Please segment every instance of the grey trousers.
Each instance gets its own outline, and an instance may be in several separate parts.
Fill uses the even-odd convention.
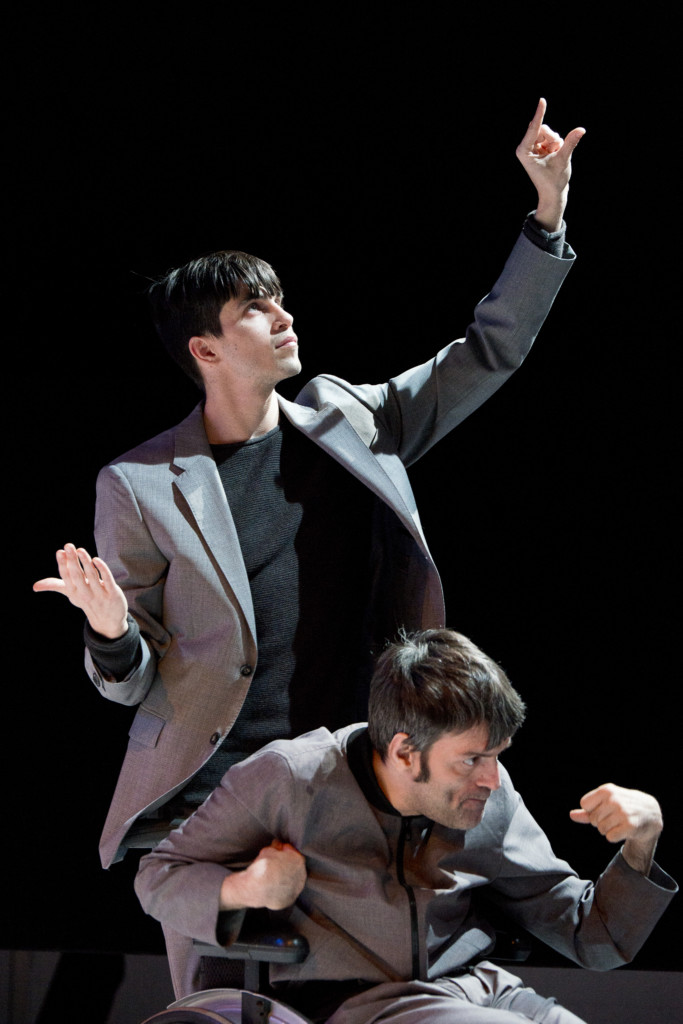
[[[465,974],[454,978],[443,978],[428,982],[414,981],[381,983],[345,1001],[328,1020],[327,1024],[379,1024],[384,1021],[393,1024],[524,1024],[587,1024],[582,1019],[561,1006],[552,998],[546,998],[523,986],[521,980],[493,963],[482,961]],[[198,977],[199,959],[193,949],[191,940],[166,927],[164,931],[174,987],[177,998],[202,988]],[[211,984],[231,986],[234,982],[216,978]]]
[[[462,976],[427,982],[416,981],[380,984],[346,1001],[329,1019],[327,1024],[379,1024],[384,1021],[393,1024],[520,1024],[531,1021],[537,1024],[587,1024],[552,998],[546,998],[523,986],[520,979],[488,961],[483,961]]]

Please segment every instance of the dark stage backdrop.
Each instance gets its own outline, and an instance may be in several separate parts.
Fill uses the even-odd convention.
[[[131,893],[131,866],[100,871],[96,846],[134,712],[103,701],[82,672],[80,614],[55,595],[32,595],[31,581],[53,572],[55,549],[69,540],[91,546],[95,477],[101,464],[186,416],[198,396],[166,358],[147,321],[142,293],[147,277],[212,248],[242,248],[267,258],[279,270],[299,335],[306,378],[325,370],[358,382],[386,380],[464,332],[474,305],[496,278],[535,196],[513,153],[541,94],[549,100],[548,122],[562,133],[581,123],[589,130],[574,159],[567,234],[579,257],[530,358],[507,387],[413,468],[412,477],[429,541],[443,575],[450,621],[500,661],[529,704],[529,719],[506,760],[522,793],[562,853],[584,874],[596,875],[613,852],[600,836],[569,822],[568,812],[587,789],[608,780],[658,794],[667,820],[659,861],[672,872],[680,871],[678,745],[677,495],[678,309],[671,259],[678,218],[669,96],[671,24],[623,24],[615,35],[574,7],[574,25],[547,25],[547,5],[529,9],[515,26],[500,26],[493,13],[451,16],[440,6],[377,5],[370,15],[334,5],[305,19],[286,12],[253,20],[219,4],[169,24],[168,5],[144,4],[136,12],[74,4],[17,25],[11,93],[13,187],[7,192],[12,281],[5,304],[17,321],[5,344],[12,358],[3,393],[10,416],[4,439],[17,494],[4,529],[10,569],[5,617],[6,849],[11,914],[3,915],[1,942],[11,948],[158,949],[161,939]],[[680,913],[673,907],[635,965],[678,969]]]

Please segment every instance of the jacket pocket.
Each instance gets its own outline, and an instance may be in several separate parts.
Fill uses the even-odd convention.
[[[165,719],[143,707],[140,707],[130,727],[129,736],[131,746],[141,747],[151,749],[155,747],[165,724]]]

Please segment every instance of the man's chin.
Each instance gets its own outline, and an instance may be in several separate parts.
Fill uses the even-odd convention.
[[[301,362],[297,359],[294,358],[281,364],[279,370],[279,375],[276,382],[275,387],[282,382],[295,377],[301,373],[302,369]]]
[[[460,806],[458,815],[463,822],[459,827],[465,830],[473,828],[480,824],[484,816],[486,805],[486,801],[474,800],[467,800]]]

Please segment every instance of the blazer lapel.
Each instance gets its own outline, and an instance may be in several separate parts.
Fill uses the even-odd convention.
[[[412,490],[398,455],[390,453],[372,453],[338,407],[328,402],[318,410],[291,402],[278,395],[280,407],[292,424],[309,437],[362,482],[394,511],[407,529],[417,538],[427,554],[428,550]]]
[[[252,596],[236,528],[204,429],[201,404],[176,429],[174,460],[169,468],[175,476],[175,484],[184,496],[205,541],[229,583],[235,598],[241,607],[255,641],[256,633]]]
[[[234,522],[204,429],[201,404],[175,430],[175,456],[169,468],[175,477],[175,483],[187,502],[198,528],[232,589],[254,638],[256,634],[251,591]],[[337,406],[327,402],[320,410],[300,405],[277,396],[281,410],[294,425],[361,481],[391,508],[428,554],[428,550],[410,486],[398,456],[388,453],[372,453]]]

